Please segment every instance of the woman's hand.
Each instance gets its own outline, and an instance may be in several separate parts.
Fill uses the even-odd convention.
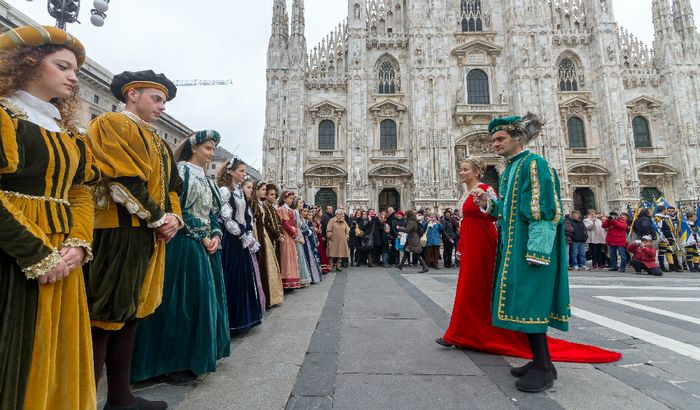
[[[62,258],[61,260],[55,267],[45,274],[39,277],[38,280],[39,284],[43,285],[48,284],[52,284],[65,278],[70,274],[70,271],[67,264]]]
[[[206,251],[210,254],[213,254],[217,252],[220,246],[220,238],[217,236],[215,236],[211,238],[204,238],[202,242],[204,246]]]
[[[68,267],[69,272],[75,269],[80,266],[85,256],[85,252],[84,248],[80,247],[62,247],[59,252],[59,253]]]

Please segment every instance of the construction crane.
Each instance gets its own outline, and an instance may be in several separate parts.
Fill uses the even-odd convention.
[[[172,82],[178,87],[195,86],[209,86],[228,85],[232,85],[233,83],[232,79],[220,80],[207,80],[192,79],[188,80],[176,80]]]

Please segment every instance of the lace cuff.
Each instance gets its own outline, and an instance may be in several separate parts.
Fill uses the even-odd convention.
[[[62,260],[62,259],[58,251],[55,248],[51,253],[39,262],[31,266],[22,269],[28,279],[36,279],[39,277],[44,275],[58,265]]]
[[[147,220],[151,219],[151,215],[129,191],[126,187],[116,182],[112,182],[109,187],[111,196],[114,201],[115,202],[124,206],[130,214],[136,214],[139,218]],[[158,223],[157,221],[152,224]]]
[[[80,247],[84,249],[85,254],[83,260],[81,261],[81,265],[93,260],[93,254],[91,246],[89,242],[76,238],[69,238],[63,242],[63,246],[72,247]]]

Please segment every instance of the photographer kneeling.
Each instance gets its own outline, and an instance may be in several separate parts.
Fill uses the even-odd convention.
[[[641,240],[636,240],[627,247],[627,250],[633,255],[630,263],[634,268],[636,273],[640,273],[644,269],[648,274],[656,276],[662,276],[663,272],[659,267],[656,260],[656,250],[652,245],[652,236],[644,235]]]

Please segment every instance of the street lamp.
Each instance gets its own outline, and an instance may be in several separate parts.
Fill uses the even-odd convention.
[[[47,9],[50,16],[56,19],[56,27],[65,30],[67,24],[79,22],[78,17],[80,9],[80,0],[47,0]],[[105,12],[108,10],[109,0],[94,0],[93,5],[94,7],[91,11],[91,16],[90,20],[92,24],[99,27],[103,25],[106,17]]]

